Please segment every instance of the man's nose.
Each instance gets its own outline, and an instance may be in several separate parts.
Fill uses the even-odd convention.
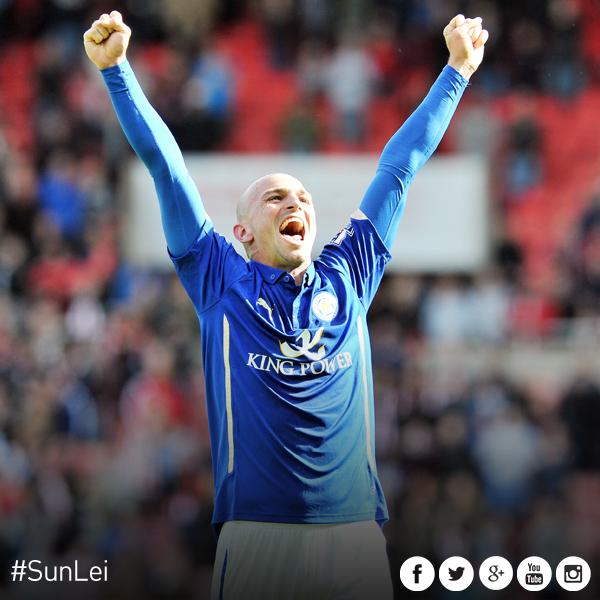
[[[301,202],[297,195],[293,194],[289,194],[287,200],[287,208],[295,208],[300,206]]]

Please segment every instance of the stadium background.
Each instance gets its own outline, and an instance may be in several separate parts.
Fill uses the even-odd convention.
[[[589,560],[593,580],[579,598],[600,596],[600,390],[598,386],[600,318],[600,2],[589,0],[456,1],[452,0],[235,0],[94,2],[82,0],[3,0],[0,5],[0,595],[4,598],[119,598],[180,599],[207,597],[215,541],[211,528],[211,474],[196,317],[172,270],[136,267],[123,251],[128,197],[120,191],[131,153],[115,120],[100,79],[83,54],[81,34],[101,12],[119,8],[134,31],[130,57],[150,97],[187,152],[364,154],[377,152],[422,97],[446,60],[441,28],[457,12],[482,16],[491,35],[482,67],[474,77],[438,155],[478,154],[487,160],[489,182],[489,258],[483,267],[467,273],[389,273],[370,312],[375,376],[378,463],[391,514],[386,533],[395,583],[401,560],[418,553],[437,563],[456,553],[477,562],[496,553],[517,563],[528,555],[540,555],[553,564],[573,553]],[[37,558],[51,564],[110,562],[110,582],[94,590],[90,585],[8,586],[9,564],[15,558]],[[487,593],[498,598],[527,597],[514,581],[507,593]],[[460,597],[488,597],[477,582]],[[427,597],[447,596],[436,583]],[[539,596],[560,597],[554,584]]]

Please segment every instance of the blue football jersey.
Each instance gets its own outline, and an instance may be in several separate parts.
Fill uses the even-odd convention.
[[[447,64],[421,104],[385,145],[375,176],[360,205],[361,212],[328,244],[307,271],[299,287],[288,273],[251,261],[247,263],[224,238],[214,231],[175,139],[146,98],[127,60],[102,71],[113,105],[127,138],[154,178],[167,245],[178,253],[195,241],[186,253],[173,259],[180,278],[194,304],[200,321],[215,485],[215,524],[234,519],[290,522],[327,523],[388,518],[375,464],[372,373],[366,314],[389,257],[385,244],[392,246],[411,180],[436,148],[469,81]]]
[[[362,215],[339,232],[307,270],[299,287],[289,273],[253,261],[247,262],[207,221],[198,240],[185,255],[173,258],[176,270],[196,309],[200,323],[215,489],[214,524],[236,519],[296,523],[332,523],[375,519],[382,524],[388,516],[375,462],[373,384],[366,314],[390,256],[372,223]]]

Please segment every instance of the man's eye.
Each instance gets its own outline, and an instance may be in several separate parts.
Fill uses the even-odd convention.
[[[282,196],[280,195],[274,195],[270,197],[269,196],[269,200],[281,200],[282,198]]]

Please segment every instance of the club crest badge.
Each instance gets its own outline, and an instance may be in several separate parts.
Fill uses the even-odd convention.
[[[312,304],[312,310],[316,317],[323,321],[328,322],[332,321],[337,314],[338,310],[338,300],[334,295],[326,291],[318,293],[313,299]]]

